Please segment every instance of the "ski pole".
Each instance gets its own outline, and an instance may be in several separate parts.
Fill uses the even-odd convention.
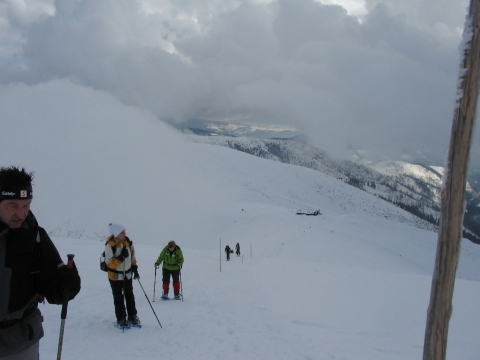
[[[125,295],[126,287],[126,276],[125,267],[124,265],[123,274],[123,297],[122,304],[124,308],[123,310],[124,316],[122,323],[122,333],[124,333],[124,331],[126,320],[126,310],[125,305],[126,299]]]
[[[154,289],[153,298],[153,302],[155,302],[155,292],[156,282],[157,268],[159,267],[155,266],[155,270],[154,285]]]
[[[153,312],[161,328],[162,328],[162,326],[154,310],[152,304],[151,306],[150,300],[149,300],[147,295],[141,283],[139,278],[137,279],[136,279],[139,283],[145,296],[146,297]]]
[[[65,320],[67,316],[67,310],[69,298],[69,290],[65,288],[64,292],[64,296],[62,305],[61,318],[61,323],[60,330],[58,347],[57,354],[57,360],[61,360],[61,355],[63,344],[63,339],[65,324]],[[67,256],[68,260],[67,264],[67,268],[70,269],[73,267],[73,261],[74,255],[72,254],[68,254]]]
[[[182,299],[182,303],[183,301],[183,287],[181,275],[181,268],[180,266],[179,273],[179,277],[181,289],[180,287],[180,292]]]

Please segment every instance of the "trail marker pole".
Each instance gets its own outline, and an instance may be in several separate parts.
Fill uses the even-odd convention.
[[[462,234],[462,226],[465,207],[465,189],[467,180],[468,166],[479,93],[480,77],[480,39],[479,35],[480,23],[480,0],[471,0],[464,32],[465,50],[463,56],[458,93],[462,96],[457,101],[454,116],[447,160],[444,171],[444,179],[441,194],[441,208],[436,257],[426,324],[423,360],[445,360],[446,354],[449,323],[452,311],[452,302],[456,272],[458,264]]]

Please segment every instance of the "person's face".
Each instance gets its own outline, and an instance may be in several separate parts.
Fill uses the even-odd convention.
[[[4,200],[0,202],[0,221],[11,228],[15,229],[20,227],[24,221],[30,209],[31,199],[27,199],[21,200],[11,199],[13,200]]]
[[[126,233],[124,229],[116,238],[118,241],[122,242],[126,241],[125,240]]]

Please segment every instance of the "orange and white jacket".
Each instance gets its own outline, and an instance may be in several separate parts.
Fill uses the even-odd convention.
[[[109,269],[108,274],[108,279],[115,281],[124,280],[124,272],[127,279],[131,279],[133,275],[132,266],[137,266],[137,261],[135,255],[135,251],[134,247],[132,243],[127,236],[123,244],[119,241],[115,239],[113,235],[112,235],[107,239],[107,243],[105,247],[105,261]],[[121,254],[123,247],[128,248],[129,256],[125,258],[123,262],[116,258]],[[116,248],[114,253],[113,248]]]

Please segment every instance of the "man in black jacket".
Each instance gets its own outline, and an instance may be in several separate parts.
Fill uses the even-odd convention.
[[[45,230],[39,226],[30,208],[33,196],[32,187],[33,173],[27,173],[23,168],[13,167],[0,167],[0,360],[8,359],[37,360],[39,356],[39,339],[43,337],[42,318],[37,304],[45,299],[51,304],[62,304],[65,292],[68,292],[70,301],[80,292],[80,278],[75,265],[69,270],[63,262],[57,250]]]

